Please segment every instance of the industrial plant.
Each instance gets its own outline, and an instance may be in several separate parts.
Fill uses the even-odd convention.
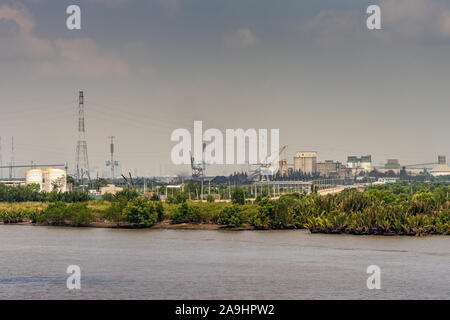
[[[292,188],[305,191],[311,191],[311,185],[318,185],[322,188],[328,188],[340,185],[351,185],[362,181],[371,182],[378,182],[395,181],[400,178],[407,179],[423,175],[430,178],[450,177],[450,168],[447,164],[445,155],[438,155],[438,161],[418,164],[401,164],[399,159],[387,159],[385,166],[377,166],[373,164],[372,155],[349,155],[345,163],[329,159],[319,161],[319,151],[296,151],[291,163],[285,155],[289,146],[284,146],[267,157],[275,160],[271,163],[258,164],[256,168],[249,167],[238,175],[228,176],[206,176],[206,163],[196,163],[191,154],[191,166],[192,174],[188,176],[150,177],[146,178],[132,177],[131,172],[128,179],[121,171],[122,178],[117,179],[116,173],[119,163],[115,158],[115,136],[108,137],[110,151],[106,166],[110,171],[108,183],[104,183],[94,191],[92,182],[100,180],[98,176],[94,179],[89,165],[88,146],[86,137],[84,92],[79,90],[78,99],[78,140],[76,144],[75,163],[72,173],[69,177],[67,164],[36,164],[32,162],[28,165],[15,163],[15,154],[14,137],[11,138],[11,159],[8,165],[3,165],[1,138],[0,139],[0,157],[1,183],[14,186],[21,185],[36,185],[42,193],[55,191],[64,192],[76,189],[90,190],[90,194],[100,196],[121,191],[125,185],[139,192],[140,185],[145,192],[150,182],[154,191],[153,185],[164,185],[168,188],[182,188],[183,183],[192,182],[201,184],[201,194],[204,194],[204,185],[209,185],[230,184],[233,179],[233,184],[253,184],[256,188],[265,184],[287,189]],[[21,168],[25,170],[25,179],[17,178],[14,171]],[[9,179],[3,179],[3,169],[9,169]],[[203,153],[207,144],[203,143]]]

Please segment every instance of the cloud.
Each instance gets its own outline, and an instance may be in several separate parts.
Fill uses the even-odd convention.
[[[258,44],[259,43],[259,39],[255,36],[251,30],[247,28],[241,28],[228,35],[223,35],[223,41],[226,46],[234,48],[245,48],[254,46]]]
[[[125,3],[130,1],[128,0],[88,0],[94,3],[98,3],[103,4],[107,6],[116,6],[124,4]]]
[[[118,54],[110,53],[102,53],[94,41],[88,38],[84,38],[48,40],[39,38],[34,34],[35,22],[28,10],[24,7],[19,5],[6,5],[0,5],[0,24],[3,20],[14,24],[15,28],[11,28],[7,34],[0,38],[2,45],[0,56],[4,55],[17,58],[26,58],[30,60],[33,69],[44,75],[50,76],[89,77],[124,76],[129,76],[129,70],[128,65]]]
[[[310,20],[300,26],[302,33],[316,43],[322,45],[334,45],[339,44],[342,40],[342,38],[353,37],[357,37],[361,35],[363,31],[364,19],[366,18],[360,12],[354,11],[337,11],[332,10],[328,11],[324,11],[320,12]]]
[[[104,76],[114,76],[125,77],[129,75],[129,69],[127,63],[122,60],[118,55],[112,54],[100,54],[98,49],[94,42],[90,39],[85,38],[83,39],[75,39],[71,40],[59,39],[54,42],[57,53],[57,58],[51,62],[46,61],[38,63],[36,68],[41,73],[50,76],[72,76],[79,77],[98,78]]]
[[[2,44],[2,48],[1,52],[9,56],[43,57],[48,56],[53,54],[53,49],[50,42],[46,40],[37,38],[33,33],[36,24],[27,9],[18,4],[10,5],[2,4],[0,7],[0,22],[14,22],[17,28],[13,28],[4,36],[0,40]]]
[[[382,0],[380,4],[382,15],[382,20],[383,28],[393,36],[400,36],[409,39],[423,39],[426,37],[450,39],[450,4],[435,0]]]
[[[404,40],[409,41],[440,40],[446,41],[450,40],[450,4],[437,0],[381,0],[379,3],[381,10],[382,31],[369,31],[366,27],[367,13],[360,11],[341,11],[329,10],[321,12],[301,26],[302,33],[317,43],[331,45],[336,45],[347,39],[359,40],[363,39],[390,41]]]

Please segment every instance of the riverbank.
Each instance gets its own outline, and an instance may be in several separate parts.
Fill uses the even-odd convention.
[[[50,226],[66,228],[98,228],[121,229],[144,229],[167,230],[218,230],[241,231],[245,231],[256,230],[253,226],[247,225],[236,227],[229,227],[218,224],[208,223],[187,223],[173,224],[169,219],[164,221],[158,222],[154,225],[150,227],[142,225],[142,226],[131,224],[124,224],[118,225],[114,223],[106,221],[98,221],[83,225],[73,225],[69,223],[61,225],[39,224],[29,221],[25,221],[13,223],[6,223],[0,222],[0,225],[9,226],[33,226],[37,227],[42,226],[46,227]]]
[[[248,224],[235,227],[228,227],[223,225],[211,223],[185,223],[175,224],[168,220],[158,222],[152,226],[129,224],[123,224],[119,225],[107,221],[99,222],[101,221],[94,222],[84,225],[74,225],[69,223],[60,225],[40,224],[34,223],[30,221],[25,221],[14,223],[0,223],[0,225],[44,227],[77,228],[93,228],[116,229],[135,229],[170,230],[185,230],[198,231],[202,230],[217,231],[283,231],[302,230],[307,231],[312,234],[336,234],[362,236],[414,236],[437,235],[444,235],[438,232],[417,232],[417,230],[413,230],[394,233],[395,232],[385,232],[384,230],[375,228],[362,230],[358,231],[354,230],[341,231],[318,229],[297,228],[289,227],[275,229],[265,228],[266,229],[256,228]]]
[[[251,200],[245,199],[244,194],[234,196],[232,203],[214,202],[194,202],[181,197],[176,201],[168,202],[147,199],[136,194],[129,193],[112,197],[110,201],[103,200],[69,203],[60,202],[46,203],[33,202],[27,203],[0,203],[0,222],[5,224],[28,223],[35,225],[134,229],[145,228],[201,230],[263,230],[306,229],[313,233],[367,235],[421,235],[433,234],[450,235],[450,210],[449,185],[437,186],[431,185],[428,190],[423,188],[411,193],[411,186],[394,186],[370,187],[363,192],[356,190],[346,190],[338,194],[319,195],[315,194],[287,194],[274,201],[268,197]]]

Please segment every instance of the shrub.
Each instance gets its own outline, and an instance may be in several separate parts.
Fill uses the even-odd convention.
[[[42,214],[37,217],[37,222],[42,223],[46,223],[52,225],[56,225],[60,226],[64,225],[68,216],[67,213],[67,204],[62,202],[55,202],[50,204],[49,204],[47,208],[44,210]]]
[[[150,198],[151,201],[161,201],[161,200],[158,194],[156,193],[152,193],[152,194]]]
[[[231,199],[233,204],[238,204],[242,205],[245,204],[245,193],[243,189],[241,188],[234,188],[234,189],[231,194]]]
[[[142,197],[138,197],[131,200],[127,204],[123,210],[123,217],[124,221],[134,224],[142,224],[146,226],[152,226],[157,222],[158,218],[158,213],[154,204],[148,200]]]
[[[161,201],[157,201],[156,203],[155,201],[155,207],[157,214],[157,221],[159,222],[164,220],[164,207]]]
[[[187,202],[183,202],[185,203],[180,204],[173,213],[171,217],[172,221],[175,223],[200,222],[199,209]]]
[[[102,216],[103,219],[112,222],[119,224],[123,221],[123,210],[126,206],[128,203],[128,201],[126,197],[122,196],[123,197],[115,197],[111,202],[110,207],[106,210]]]
[[[95,216],[92,214],[91,210],[87,207],[87,203],[74,203],[69,205],[68,205],[66,209],[66,219],[70,221],[73,225],[80,226],[88,225],[90,223],[95,220]]]
[[[222,225],[226,225],[228,227],[237,227],[242,225],[243,221],[242,212],[242,208],[238,205],[234,204],[226,207],[221,210],[218,217],[218,223]]]

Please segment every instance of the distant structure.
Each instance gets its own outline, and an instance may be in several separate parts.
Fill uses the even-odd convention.
[[[306,174],[313,174],[317,172],[317,152],[311,151],[305,151],[303,152],[297,152],[294,158],[294,171],[298,171],[303,173]]]
[[[325,160],[325,162],[321,162],[317,163],[317,172],[321,175],[319,176],[331,177],[329,176],[338,177],[343,177],[343,178],[349,175],[349,171],[350,171],[345,165],[339,162],[336,162],[332,160]]]
[[[87,145],[85,133],[85,125],[84,102],[84,96],[83,91],[79,91],[79,118],[78,127],[79,137],[77,145],[76,154],[76,176],[79,183],[83,184],[84,179],[87,178],[90,180],[90,173],[88,157]]]
[[[365,171],[367,172],[372,170],[372,159],[371,155],[366,155],[368,156],[363,156],[359,157],[355,156],[348,156],[347,161],[347,167],[351,169],[360,169],[361,171]]]
[[[109,194],[114,195],[119,192],[123,190],[123,188],[122,187],[118,187],[113,184],[108,184],[107,186],[103,187],[100,188],[100,193],[102,196],[106,194]]]
[[[11,158],[9,174],[9,179],[13,179],[15,175],[14,169],[15,163],[15,154],[14,141],[14,137],[11,137]]]
[[[385,169],[392,170],[396,170],[401,168],[400,164],[398,159],[388,159],[386,164],[385,165]]]
[[[444,155],[439,155],[438,158],[438,165],[437,165],[430,171],[431,175],[436,176],[446,176],[450,175],[450,168],[446,163],[446,156]]]
[[[110,166],[111,172],[111,180],[114,180],[115,176],[115,167],[119,165],[119,162],[114,160],[114,141],[115,137],[113,136],[111,136],[107,138],[110,139],[110,155],[111,157],[109,161],[106,161],[106,166]]]
[[[40,186],[40,191],[50,192],[54,190],[57,190],[61,192],[67,192],[67,171],[63,169],[55,168],[42,169],[40,168],[27,169],[25,175],[25,185],[35,184]]]

